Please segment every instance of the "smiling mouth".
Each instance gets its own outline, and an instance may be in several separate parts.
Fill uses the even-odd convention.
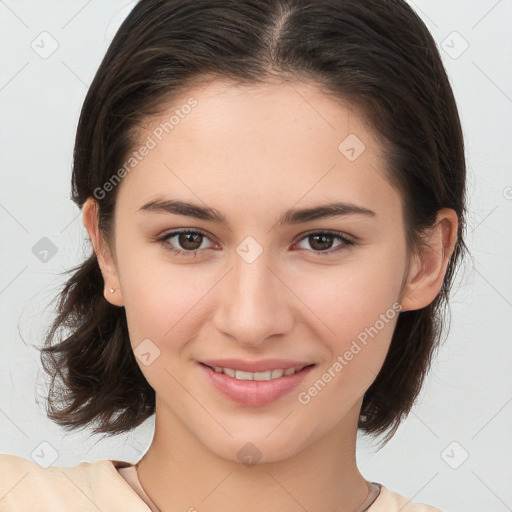
[[[198,366],[209,383],[220,393],[234,402],[250,407],[262,407],[274,402],[288,394],[300,384],[317,364],[313,363],[307,363],[296,361],[277,360],[273,361],[269,360],[254,362],[233,359],[227,360],[209,360],[208,364],[198,361]],[[243,366],[244,371],[231,366]],[[222,363],[227,366],[216,366]],[[250,369],[259,371],[247,371]]]
[[[201,362],[201,364],[213,370],[217,373],[221,373],[237,380],[248,381],[266,381],[278,379],[284,377],[293,375],[310,366],[314,366],[314,364],[304,365],[298,367],[282,369],[278,368],[260,372],[251,372],[230,368],[226,368],[218,366],[211,366]]]

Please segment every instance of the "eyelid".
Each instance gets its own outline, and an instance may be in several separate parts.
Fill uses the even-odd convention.
[[[335,250],[329,249],[322,251],[316,251],[308,249],[304,249],[308,253],[318,256],[328,256],[344,250],[349,250],[358,244],[358,238],[352,235],[346,233],[328,229],[316,229],[304,232],[298,235],[293,245],[294,246],[311,236],[320,235],[327,235],[339,240],[342,243]],[[200,228],[181,228],[170,230],[151,238],[152,240],[160,243],[165,246],[168,240],[182,233],[188,233],[199,234],[215,243],[212,236]],[[189,251],[173,247],[168,243],[169,247],[165,247],[169,251],[180,256],[196,256],[205,250],[205,248],[192,250]]]
[[[309,254],[313,254],[315,258],[320,258],[327,257],[353,249],[358,245],[357,238],[339,231],[324,229],[326,230],[318,229],[302,233],[304,234],[299,235],[297,242],[294,243],[295,246],[310,237],[315,236],[326,235],[340,242],[338,246],[321,251],[317,251],[309,249],[304,250]]]
[[[306,237],[311,236],[317,234],[328,234],[334,236],[339,236],[348,240],[355,243],[359,240],[356,236],[349,234],[345,232],[328,229],[315,229],[301,233],[296,237],[295,241],[300,241]],[[214,236],[200,228],[178,228],[176,229],[168,230],[157,236],[153,237],[153,239],[160,239],[168,237],[171,235],[175,235],[179,233],[198,233],[203,235],[211,240],[215,238]]]
[[[199,228],[178,228],[176,229],[172,229],[164,232],[151,238],[153,241],[165,243],[169,239],[173,237],[182,233],[188,233],[199,234],[208,239],[214,243],[214,236]],[[204,249],[197,249],[196,252],[202,251]],[[192,253],[195,251],[187,251],[186,252]]]
[[[300,234],[297,237],[297,241],[300,241],[309,236],[320,234],[328,234],[334,237],[340,237],[350,242],[356,243],[359,239],[353,235],[340,231],[329,229],[313,229],[315,230],[310,230]]]

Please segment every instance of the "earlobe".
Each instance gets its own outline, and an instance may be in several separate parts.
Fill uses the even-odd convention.
[[[402,299],[402,311],[415,310],[425,307],[431,303],[439,293],[442,287],[447,268],[457,240],[458,219],[455,210],[446,208],[438,211],[436,222],[425,240],[425,244],[413,258]]]
[[[104,296],[107,301],[116,306],[124,306],[124,301],[122,294],[116,265],[110,248],[104,237],[100,231],[98,223],[98,205],[94,199],[90,196],[85,202],[82,209],[82,215],[83,223],[89,235],[104,281]]]

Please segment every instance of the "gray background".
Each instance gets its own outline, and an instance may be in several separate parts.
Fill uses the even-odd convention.
[[[446,511],[512,511],[512,383],[511,360],[512,266],[506,263],[511,253],[512,174],[510,170],[512,135],[511,0],[417,0],[410,3],[426,23],[438,43],[457,98],[466,139],[470,210],[467,242],[474,257],[459,274],[453,296],[451,327],[415,408],[388,445],[376,452],[376,443],[360,437],[358,456],[362,474],[418,502],[430,503]],[[0,453],[13,453],[29,458],[44,452],[48,465],[69,466],[105,458],[137,461],[150,444],[153,428],[153,418],[130,434],[104,440],[85,431],[68,434],[46,418],[44,400],[45,384],[37,350],[51,318],[51,302],[64,278],[60,273],[81,261],[89,249],[79,211],[69,198],[73,142],[79,112],[88,87],[108,45],[131,4],[126,0],[58,0],[0,0],[1,65],[0,70],[0,232],[1,240],[0,267]]]

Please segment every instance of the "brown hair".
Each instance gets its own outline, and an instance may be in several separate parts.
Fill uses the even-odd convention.
[[[72,177],[72,199],[80,208],[88,197],[98,198],[100,230],[110,240],[117,188],[99,197],[97,193],[121,166],[136,143],[137,126],[158,113],[176,96],[201,81],[221,78],[254,85],[272,77],[293,78],[316,84],[321,90],[352,103],[380,135],[390,169],[389,180],[401,191],[409,250],[418,249],[422,234],[435,223],[436,213],[444,207],[454,209],[459,218],[458,239],[439,295],[425,308],[400,313],[387,357],[376,379],[365,393],[358,427],[365,433],[376,435],[388,432],[387,440],[409,412],[419,392],[444,326],[444,312],[456,267],[465,251],[465,164],[463,138],[455,100],[435,42],[423,22],[404,0],[157,0],[140,0],[120,27],[95,76],[83,105],[76,136]],[[124,308],[114,307],[103,298],[103,281],[94,252],[86,261],[74,269],[61,294],[56,317],[41,351],[42,366],[52,376],[47,411],[49,418],[63,426],[77,428],[96,423],[93,433],[117,434],[133,429],[155,412],[155,393],[139,369],[130,345]],[[62,385],[54,385],[58,375]]]

